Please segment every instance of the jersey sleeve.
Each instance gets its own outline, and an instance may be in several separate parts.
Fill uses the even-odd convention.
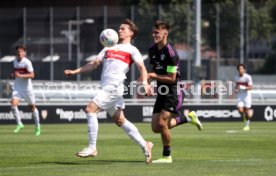
[[[150,47],[148,51],[149,55],[149,58],[150,62],[149,60],[150,65],[153,65],[154,64],[152,58],[153,53],[152,55],[152,49]]]
[[[166,73],[177,73],[179,59],[178,55],[174,49],[170,48],[168,50],[168,55],[170,59],[168,59],[166,71],[168,72]]]
[[[143,59],[141,54],[137,48],[135,47],[133,47],[133,53],[132,51],[131,56],[132,60],[136,63],[139,62],[143,62]]]
[[[151,72],[155,72],[155,68],[156,66],[155,61],[153,57],[154,53],[154,50],[151,48],[153,47],[149,48],[148,52],[149,56],[148,55],[149,59],[150,69],[149,71]]]
[[[29,73],[33,72],[34,71],[31,61],[28,60],[26,63],[26,68]]]
[[[97,60],[98,58],[101,62],[105,56],[106,52],[107,49],[105,47],[104,50],[103,48],[97,56]]]

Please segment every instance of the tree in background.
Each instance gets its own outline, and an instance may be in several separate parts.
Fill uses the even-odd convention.
[[[146,41],[152,41],[151,35],[150,31],[152,30],[152,25],[154,24],[155,20],[159,19],[165,21],[171,25],[171,33],[169,38],[170,42],[175,43],[187,43],[187,38],[192,36],[186,34],[191,34],[192,27],[191,26],[192,13],[190,5],[193,0],[137,0],[122,0],[121,4],[128,5],[134,5],[137,9],[135,16],[135,22],[139,27],[143,27],[142,32],[137,38],[146,38],[145,42]],[[145,47],[145,45],[141,44],[141,47]],[[140,45],[139,44],[139,39],[136,44]]]
[[[202,17],[203,21],[208,21],[210,24],[208,28],[203,28],[204,38],[211,48],[216,48],[216,17],[216,5],[218,5],[220,10],[220,29],[219,29],[221,41],[220,46],[222,50],[222,55],[230,52],[234,53],[237,49],[238,52],[240,45],[240,1],[227,0],[217,1],[213,0],[212,2],[204,6],[205,10],[202,10]],[[275,7],[275,1],[272,0],[268,1],[250,1],[246,0],[245,15],[245,24],[248,19],[248,27],[246,30],[246,23],[245,26],[245,32],[248,32],[248,36],[251,41],[258,41],[262,40],[265,41],[269,41],[271,37],[273,26],[271,11],[271,7]]]
[[[136,20],[135,21],[138,25],[143,27],[144,34],[140,35],[140,37],[146,38],[146,41],[151,41],[151,37],[150,33],[153,22],[157,19],[163,20],[169,23],[172,28],[170,37],[170,41],[174,43],[186,43],[191,39],[193,39],[193,0],[122,0],[122,4],[129,5],[135,5],[137,8]],[[218,5],[220,10],[220,26],[219,30],[220,36],[220,40],[221,56],[224,57],[230,56],[239,57],[240,39],[240,1],[234,0],[202,0],[202,44],[208,46],[215,51],[216,45],[216,21],[217,15],[216,11]],[[245,32],[248,32],[249,42],[255,42],[264,41],[270,45],[267,46],[271,48],[273,34],[275,39],[276,27],[276,0],[245,0]],[[145,44],[140,43],[141,47],[145,47]],[[246,23],[249,25],[247,29]]]
[[[276,49],[276,43],[275,41],[272,48],[272,52],[266,57],[264,65],[256,72],[259,74],[276,74],[276,51],[275,53]]]

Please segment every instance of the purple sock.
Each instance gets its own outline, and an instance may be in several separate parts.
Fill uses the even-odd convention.
[[[170,156],[171,151],[171,147],[169,146],[164,146],[163,149],[163,156],[167,156],[165,157]]]
[[[179,117],[179,116],[175,118],[177,125],[180,125],[188,122],[186,117]]]

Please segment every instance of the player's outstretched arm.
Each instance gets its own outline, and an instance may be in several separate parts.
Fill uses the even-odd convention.
[[[246,88],[246,90],[252,90],[253,88],[253,86],[252,85],[248,85]]]
[[[159,75],[155,73],[148,73],[148,79],[152,80],[156,80],[164,83],[168,83],[171,84],[176,82],[176,73],[169,73],[165,75]]]
[[[14,76],[16,78],[30,79],[28,78],[33,79],[35,77],[34,72],[27,73],[21,74],[19,72],[15,71]]]
[[[64,70],[65,77],[66,76],[71,76],[69,75],[79,74],[81,73],[90,71],[98,67],[101,63],[101,61],[97,59],[95,60],[90,62],[85,65],[84,66],[74,70]]]
[[[143,62],[137,62],[136,64],[140,72],[140,76],[141,75],[139,79],[143,84],[145,89],[145,91],[148,96],[152,96],[153,94],[152,90],[149,84],[148,85],[147,71],[145,66]]]

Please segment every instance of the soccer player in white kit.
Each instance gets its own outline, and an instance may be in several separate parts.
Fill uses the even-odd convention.
[[[112,47],[104,48],[98,55],[96,60],[90,62],[84,66],[74,70],[65,70],[64,72],[66,76],[86,72],[94,69],[102,63],[103,67],[100,84],[102,88],[88,105],[87,105],[85,110],[87,114],[88,130],[88,146],[81,151],[76,153],[76,156],[83,157],[95,157],[97,154],[96,143],[98,131],[98,124],[97,113],[101,110],[106,110],[112,117],[117,125],[124,130],[126,134],[140,146],[146,158],[146,163],[150,163],[152,159],[151,151],[154,143],[145,141],[134,124],[127,120],[123,112],[125,106],[123,98],[124,88],[124,81],[126,78],[126,74],[133,62],[136,64],[140,72],[145,90],[149,96],[151,92],[150,87],[147,82],[147,72],[141,55],[137,48],[131,44],[131,40],[136,36],[138,29],[134,23],[130,20],[126,18],[121,24],[118,31],[119,37],[119,44]]]
[[[236,84],[235,91],[237,94],[237,107],[243,118],[245,122],[245,125],[243,129],[245,131],[249,131],[250,129],[250,119],[251,119],[253,115],[253,111],[251,108],[250,110],[252,102],[251,91],[253,87],[253,83],[252,78],[249,74],[245,73],[245,66],[242,64],[237,65],[237,67],[238,73],[240,74],[236,75],[234,79]]]
[[[39,113],[35,105],[35,97],[33,92],[33,88],[31,80],[32,79],[34,78],[34,70],[32,64],[30,60],[26,58],[26,50],[25,46],[19,44],[16,48],[16,54],[17,56],[13,63],[14,67],[14,72],[10,75],[15,79],[14,83],[14,87],[11,100],[11,109],[14,116],[16,120],[17,124],[16,129],[15,127],[14,133],[18,133],[24,126],[21,120],[20,115],[18,108],[18,107],[20,100],[25,99],[25,100],[28,104],[28,105],[32,112],[32,117],[34,118],[35,124],[35,135],[39,137],[41,132],[39,118]]]

